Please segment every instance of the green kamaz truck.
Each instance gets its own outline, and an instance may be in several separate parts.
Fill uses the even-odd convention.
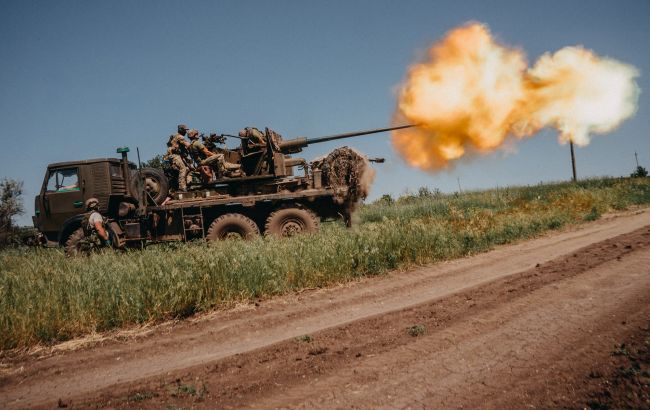
[[[317,231],[322,220],[341,218],[349,225],[353,209],[368,193],[367,177],[373,172],[366,157],[347,147],[338,148],[327,155],[310,162],[291,156],[311,144],[408,127],[402,126],[341,134],[311,139],[301,138],[286,140],[271,130],[265,129],[266,146],[250,149],[244,138],[237,149],[219,148],[229,162],[241,166],[240,177],[224,177],[205,183],[197,175],[187,192],[174,191],[174,174],[172,169],[140,168],[128,160],[128,148],[117,148],[121,158],[105,158],[49,164],[39,196],[35,198],[34,225],[42,234],[49,244],[64,246],[70,255],[80,252],[81,224],[85,211],[84,202],[90,198],[97,198],[114,246],[120,248],[142,245],[149,242],[182,241],[197,239],[217,240],[233,237],[249,238],[259,235],[289,236]]]

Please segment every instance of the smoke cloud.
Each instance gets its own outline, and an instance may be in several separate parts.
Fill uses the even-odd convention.
[[[583,146],[589,143],[592,134],[610,132],[636,112],[639,89],[634,79],[640,74],[635,67],[612,59],[598,56],[592,51],[579,46],[566,47],[556,52],[543,54],[533,66],[529,68],[523,51],[496,43],[486,25],[471,23],[448,32],[443,39],[432,46],[426,60],[410,66],[405,82],[400,86],[394,123],[417,123],[418,127],[393,132],[392,143],[409,164],[425,170],[434,171],[448,167],[450,162],[471,153],[488,153],[502,146],[508,137],[523,138],[531,136],[547,126],[558,130],[561,144],[570,141]]]

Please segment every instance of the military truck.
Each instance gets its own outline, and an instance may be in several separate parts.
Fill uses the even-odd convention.
[[[311,162],[291,156],[311,144],[410,127],[406,125],[313,138],[298,138],[286,140],[267,127],[264,132],[264,144],[252,147],[244,137],[239,148],[233,149],[219,149],[229,163],[239,165],[238,177],[219,176],[208,183],[202,182],[197,175],[187,192],[175,191],[173,169],[140,168],[128,160],[128,147],[117,148],[121,158],[105,158],[49,164],[40,193],[35,199],[34,225],[51,243],[66,247],[66,253],[74,254],[79,251],[84,235],[80,227],[84,212],[84,202],[92,196],[100,200],[100,211],[108,220],[108,229],[115,247],[142,246],[146,242],[186,241],[196,239],[219,240],[233,237],[250,238],[259,235],[289,236],[317,231],[321,221],[341,218],[350,226],[353,209],[368,192],[368,178],[372,172],[367,158],[353,149],[342,147]],[[297,176],[294,167],[301,171]]]

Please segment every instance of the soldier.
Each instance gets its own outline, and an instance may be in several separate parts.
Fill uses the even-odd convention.
[[[110,247],[112,244],[108,233],[104,226],[104,219],[98,210],[99,204],[99,200],[96,198],[89,198],[85,203],[87,213],[84,216],[82,223],[82,228],[86,237],[87,238],[92,239],[95,234],[98,240],[100,240],[102,245]]]
[[[187,154],[191,144],[183,137],[187,134],[188,129],[187,125],[181,124],[178,127],[178,133],[174,135],[170,136],[168,143],[168,150],[164,158],[170,162],[172,169],[178,170],[178,187],[180,191],[187,191],[187,176],[190,170],[186,161]]]
[[[199,139],[199,132],[193,129],[188,132],[188,136],[192,142],[190,145],[190,151],[192,156],[198,164],[202,178],[205,183],[209,183],[212,178],[212,171],[211,166],[216,164],[217,171],[221,176],[225,176],[228,171],[232,171],[236,174],[239,169],[239,165],[230,163],[225,161],[225,157],[223,153],[216,153],[209,151]]]
[[[241,130],[240,130],[238,134],[240,138],[246,139],[247,149],[252,152],[262,150],[266,145],[264,135],[261,131],[254,127],[247,127]]]

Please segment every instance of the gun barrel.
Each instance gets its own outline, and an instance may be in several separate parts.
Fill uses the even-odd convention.
[[[378,133],[408,128],[415,127],[415,124],[407,124],[407,125],[367,130],[352,132],[337,134],[315,138],[311,138],[306,140],[307,144],[326,142],[328,141],[346,138],[365,135]]]

